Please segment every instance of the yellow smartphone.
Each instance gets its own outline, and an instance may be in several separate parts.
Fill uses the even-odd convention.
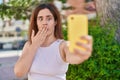
[[[68,33],[69,47],[70,52],[73,52],[74,48],[78,48],[83,49],[82,47],[78,47],[76,44],[77,41],[87,42],[79,39],[81,38],[79,37],[83,36],[88,35],[88,19],[86,15],[79,15],[75,14],[77,15],[72,15],[68,16],[68,21],[67,19],[68,27]]]

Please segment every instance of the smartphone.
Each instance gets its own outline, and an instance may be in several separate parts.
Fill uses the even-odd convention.
[[[77,41],[80,41],[86,43],[86,41],[80,40],[80,37],[83,36],[88,35],[88,19],[86,15],[80,15],[74,14],[76,15],[72,15],[68,16],[68,21],[67,19],[68,27],[68,33],[69,47],[70,52],[73,52],[75,48],[78,48],[84,50],[84,48],[80,47],[79,48],[76,44]]]

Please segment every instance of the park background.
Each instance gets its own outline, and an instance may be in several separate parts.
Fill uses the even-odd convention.
[[[64,37],[67,41],[67,26],[66,19],[68,15],[73,14],[84,14],[88,16],[89,22],[89,35],[93,35],[93,51],[92,55],[88,60],[81,64],[77,65],[70,65],[67,74],[67,80],[119,80],[120,78],[120,8],[119,10],[120,4],[120,0],[0,0],[0,80],[27,80],[27,76],[20,78],[15,77],[13,70],[15,62],[16,62],[21,53],[23,46],[27,39],[27,36],[28,32],[27,32],[29,25],[29,21],[31,13],[35,6],[39,4],[41,2],[39,1],[46,2],[53,2],[61,13],[62,23]]]

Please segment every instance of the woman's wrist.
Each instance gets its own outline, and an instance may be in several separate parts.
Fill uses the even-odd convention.
[[[35,44],[31,44],[29,48],[29,52],[30,50],[35,51],[40,47]]]

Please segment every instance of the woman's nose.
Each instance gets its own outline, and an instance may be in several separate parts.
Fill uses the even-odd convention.
[[[43,25],[47,25],[47,20],[43,20]]]

